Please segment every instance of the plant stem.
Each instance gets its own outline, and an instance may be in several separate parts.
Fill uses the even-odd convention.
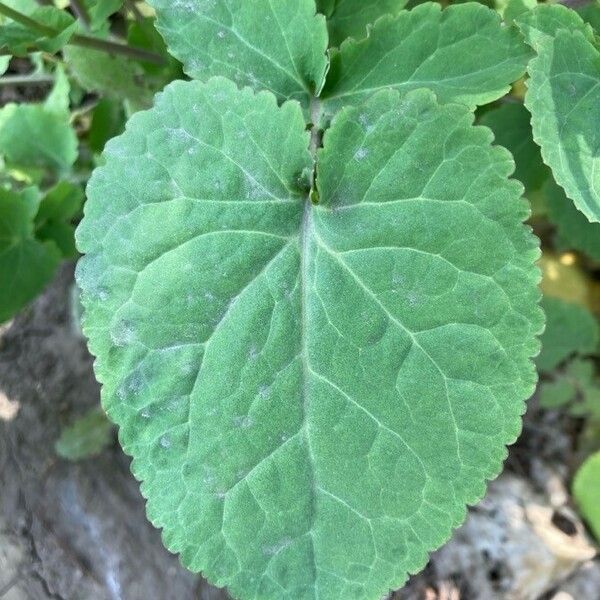
[[[47,75],[7,75],[9,76],[0,77],[0,86],[7,85],[35,85],[50,84],[54,82],[54,77]]]
[[[70,6],[73,12],[86,28],[89,28],[91,23],[89,15],[87,10],[85,6],[78,0],[70,0]]]
[[[136,4],[135,0],[125,0],[125,3],[126,7],[130,9],[134,17],[138,22],[142,22],[144,18],[142,13],[140,11]]]
[[[160,65],[166,64],[163,57],[155,53],[143,49],[90,36],[79,34],[73,34],[68,43],[74,45],[101,51],[111,54],[118,54],[142,61]],[[40,23],[0,2],[0,14],[5,16],[23,25],[29,29],[36,31],[44,36],[51,37],[56,36],[59,32],[52,28]]]
[[[110,41],[90,36],[74,34],[69,41],[69,44],[101,51],[111,54],[118,54],[142,61],[164,66],[165,62],[162,56],[144,49]]]
[[[0,14],[1,14],[23,25],[29,29],[36,31],[45,36],[54,36],[58,33],[54,29],[38,22],[6,5],[0,2]]]

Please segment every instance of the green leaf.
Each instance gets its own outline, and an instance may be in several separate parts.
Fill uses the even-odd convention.
[[[34,220],[39,204],[39,191],[35,188],[28,188],[19,193],[13,192],[0,188],[0,291],[0,322],[6,321],[36,296],[51,279],[60,259],[60,253],[53,243],[48,242],[42,243],[34,238]]]
[[[565,369],[555,374],[553,381],[545,381],[540,384],[539,394],[540,406],[548,409],[567,408],[569,415],[589,418],[600,414],[600,388],[596,374],[594,362],[589,359],[584,359],[577,356],[566,365]]]
[[[524,184],[526,193],[530,193],[539,189],[549,176],[549,169],[543,163],[539,147],[533,140],[531,132],[530,119],[530,114],[522,104],[514,103],[505,103],[500,106],[485,113],[481,119],[480,123],[491,128],[494,133],[496,142],[510,150],[515,160],[516,166],[514,177]]]
[[[327,17],[331,16],[335,8],[337,0],[316,0],[317,11],[323,14]]]
[[[54,35],[44,35],[19,23],[6,19],[0,26],[0,47],[4,47],[14,54],[19,55],[24,55],[32,48],[54,53],[61,49],[69,40],[75,31],[77,22],[67,12],[52,6],[42,6],[26,13],[32,19],[54,30]]]
[[[19,168],[47,168],[61,173],[70,169],[77,157],[77,138],[74,131],[69,122],[69,115],[52,112],[40,104],[8,104],[0,110],[0,153],[9,165]]]
[[[460,102],[472,107],[488,103],[504,95],[510,88],[510,84],[522,76],[531,53],[513,27],[503,27],[498,13],[476,3],[452,6],[442,11],[438,4],[427,3],[408,11],[403,11],[396,18],[384,17],[376,23],[367,39],[358,42],[350,40],[343,44],[340,50],[333,50],[330,70],[323,94],[325,107],[328,113],[333,114],[342,106],[360,104],[375,91],[390,87],[404,91],[428,86],[442,102]]]
[[[537,6],[537,0],[509,0],[505,4],[504,9],[500,11],[505,22],[509,24],[523,14],[533,9]],[[500,4],[504,2],[499,2]]]
[[[587,522],[595,536],[600,542],[600,451],[587,458],[579,469],[576,474],[573,483],[573,494],[582,516]]]
[[[600,222],[600,130],[596,125],[600,120],[600,54],[590,40],[591,31],[573,11],[543,11],[539,9],[532,14],[541,22],[541,16],[546,15],[548,19],[540,29],[522,26],[538,55],[529,65],[528,70],[530,77],[525,103],[531,113],[534,139],[540,146],[545,163],[550,166],[557,182],[561,185],[580,211],[592,222]],[[570,30],[558,28],[568,19],[574,23]],[[560,14],[560,20],[557,26],[555,20],[547,27],[550,17],[556,18]]]
[[[571,402],[576,397],[577,389],[573,382],[565,378],[559,378],[558,380],[550,382],[544,382],[540,384],[539,396],[540,407],[547,409],[555,409],[563,407]]]
[[[318,9],[329,18],[327,22],[331,46],[338,46],[349,37],[360,39],[367,36],[367,27],[373,24],[377,19],[386,14],[396,15],[406,6],[406,0],[372,0],[368,2],[361,0],[331,0],[327,2],[317,2]]]
[[[546,43],[554,38],[560,30],[579,31],[591,42],[595,41],[592,28],[584,22],[576,12],[560,4],[538,4],[535,10],[522,13],[516,19],[516,23],[523,34],[528,44],[537,51]]]
[[[293,101],[277,107],[274,95],[237,89],[232,82],[216,78],[208,82],[177,82],[167,87],[151,111],[134,114],[124,135],[107,143],[104,165],[92,177],[77,242],[84,256],[76,272],[85,309],[84,329],[96,361],[104,408],[119,427],[124,450],[134,456],[132,470],[141,481],[150,520],[162,529],[165,543],[189,568],[244,599],[323,598],[376,599],[403,582],[465,517],[465,505],[483,497],[486,480],[498,474],[507,449],[519,433],[525,400],[533,391],[536,378],[532,361],[543,320],[538,301],[538,243],[521,221],[529,215],[518,183],[507,179],[515,165],[506,150],[492,146],[489,129],[472,127],[473,116],[465,106],[438,105],[433,94],[422,89],[402,97],[391,89],[376,95],[364,107],[343,110],[326,134],[317,158],[319,205],[310,204],[306,177],[313,168],[301,108]]]
[[[87,139],[90,147],[95,153],[100,153],[108,140],[122,132],[125,124],[125,116],[122,104],[121,102],[108,98],[102,98],[95,107],[92,114],[92,119]]]
[[[600,33],[600,0],[593,0],[587,4],[577,7],[575,10],[584,21],[592,26],[596,34]]]
[[[63,52],[66,63],[71,73],[77,81],[85,90],[97,92],[111,98],[130,101],[134,110],[150,107],[154,90],[148,84],[145,72],[140,62],[123,56],[111,55],[98,50],[73,46],[68,46]]]
[[[7,70],[8,69],[11,58],[12,57],[8,55],[6,56],[0,56],[0,75],[3,75]]]
[[[62,116],[67,119],[69,118],[70,96],[70,84],[62,63],[56,66],[55,74],[55,82],[51,91],[44,103],[44,110],[55,113]]]
[[[79,186],[63,180],[47,192],[41,202],[40,207],[35,219],[36,235],[40,240],[50,240],[54,242],[65,258],[73,258],[77,256],[74,238],[74,228],[71,221],[79,212],[83,203],[83,190]]]
[[[55,449],[58,455],[67,460],[76,461],[97,456],[109,445],[112,439],[112,425],[102,410],[98,408],[90,411],[84,416],[78,419],[71,425],[63,430],[55,445]]]
[[[595,351],[598,345],[599,335],[598,323],[592,314],[581,306],[563,301],[556,298],[545,296],[542,302],[542,306],[546,314],[546,328],[541,338],[542,350],[536,360],[536,364],[541,371],[548,372],[557,367],[560,363],[573,354],[587,354]]]
[[[576,209],[571,200],[565,195],[564,190],[557,185],[553,180],[549,180],[544,188],[548,219],[557,227],[558,235],[558,245],[563,248],[577,250],[586,254],[597,261],[600,261],[600,223],[590,223],[580,211]]]
[[[84,0],[83,3],[87,10],[90,21],[90,27],[92,31],[96,31],[104,29],[107,19],[113,14],[120,10],[124,0]]]
[[[327,67],[326,51],[328,39],[325,18],[321,15],[315,15],[315,0],[210,0],[189,0],[182,2],[167,0],[149,0],[157,13],[157,27],[165,39],[171,53],[183,63],[186,74],[203,81],[214,75],[225,76],[244,86],[250,86],[256,90],[270,90],[281,100],[293,98],[307,105],[311,94],[321,90]]]
[[[148,50],[163,57],[165,61],[166,65],[158,65],[146,62],[141,63],[146,72],[151,76],[159,79],[160,88],[176,78],[182,78],[181,64],[168,53],[163,39],[156,28],[155,19],[151,18],[146,19],[133,21],[129,24],[127,40],[131,46]]]

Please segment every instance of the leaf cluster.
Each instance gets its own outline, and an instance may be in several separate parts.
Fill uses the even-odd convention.
[[[0,47],[5,54],[0,62],[0,93],[11,100],[0,106],[0,184],[3,237],[0,276],[0,322],[10,318],[37,295],[51,279],[61,260],[77,258],[73,235],[74,227],[81,216],[83,187],[92,169],[101,161],[100,154],[107,140],[122,131],[127,115],[150,105],[153,93],[181,73],[176,60],[169,56],[149,14],[132,13],[124,9],[122,0],[85,0],[71,4],[73,11],[27,0],[12,0],[0,4]],[[126,39],[116,41],[115,28],[126,29]]]

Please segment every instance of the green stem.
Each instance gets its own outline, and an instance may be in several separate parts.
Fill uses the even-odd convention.
[[[9,85],[35,85],[50,84],[54,82],[54,77],[47,75],[7,75],[9,76],[0,77],[0,86]]]
[[[36,31],[42,34],[42,35],[51,37],[56,35],[57,31],[52,28],[40,23],[4,4],[0,1],[0,14],[1,14],[23,25],[29,29]]]
[[[135,0],[125,0],[125,6],[130,10],[134,17],[137,22],[142,22],[144,19],[143,15],[137,6]]]
[[[89,28],[91,21],[87,10],[85,6],[78,0],[70,0],[70,6],[72,10],[86,28]]]
[[[111,54],[118,54],[129,57],[134,59],[159,65],[164,65],[165,61],[162,56],[152,52],[147,51],[143,49],[90,36],[75,34],[69,39],[69,44],[101,51]]]
[[[101,51],[111,54],[117,54],[129,57],[134,59],[159,65],[165,64],[163,57],[155,53],[147,51],[143,49],[90,36],[79,34],[73,34],[69,40],[69,44]],[[46,37],[55,37],[59,32],[23,14],[0,2],[0,14],[5,16]]]

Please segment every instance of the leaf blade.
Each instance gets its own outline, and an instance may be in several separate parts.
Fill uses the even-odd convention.
[[[573,493],[577,504],[583,516],[588,523],[596,538],[600,540],[600,513],[599,508],[600,494],[598,494],[600,478],[600,452],[590,455],[576,473],[573,483]]]
[[[220,80],[171,84],[151,111],[134,115],[124,135],[108,143],[105,165],[93,175],[77,243],[86,256],[77,267],[86,315],[85,324],[109,416],[121,426],[120,438],[148,500],[149,519],[162,528],[164,541],[189,567],[242,598],[331,598],[345,594],[370,599],[401,583],[465,516],[465,503],[482,496],[485,478],[497,474],[507,444],[518,432],[523,399],[536,379],[527,358],[538,349],[533,337],[542,326],[537,300],[536,245],[521,224],[528,211],[520,199],[520,185],[506,182],[513,163],[502,150],[491,150],[489,131],[471,128],[472,117],[464,107],[440,107],[429,92],[413,93],[406,101],[406,123],[396,117],[401,96],[391,91],[378,96],[363,110],[346,111],[332,126],[318,159],[321,203],[315,208],[307,202],[306,177],[312,166],[303,117],[296,102],[277,107],[273,95],[236,89],[232,83]],[[499,438],[483,417],[475,426],[479,433],[457,432],[461,445],[490,434],[487,460],[478,453],[460,468],[441,374],[434,368],[464,370],[466,360],[450,368],[434,342],[437,334],[413,332],[422,348],[407,360],[410,377],[398,378],[411,404],[406,413],[394,376],[411,337],[391,321],[395,311],[369,281],[358,283],[326,252],[376,233],[378,226],[360,232],[336,222],[334,178],[348,151],[367,167],[369,162],[347,133],[347,126],[372,127],[366,150],[395,148],[400,128],[418,146],[409,129],[429,112],[430,121],[417,126],[427,138],[457,130],[451,145],[458,154],[473,145],[489,162],[472,194],[493,223],[468,229],[490,234],[476,247],[497,242],[489,267],[501,267],[497,285],[472,275],[493,297],[493,308],[478,317],[482,330],[488,327],[515,351],[514,363],[495,353],[491,335],[467,332],[481,354],[492,355],[503,363],[501,381],[512,390],[497,393],[506,415],[495,409],[489,389],[484,400],[505,426]],[[421,413],[413,387],[420,360],[436,382],[429,402],[441,406],[436,444],[423,442],[436,431],[411,428],[405,417],[413,409],[420,425],[432,412]],[[472,416],[473,387],[449,383],[458,422]],[[436,479],[425,494],[432,507],[419,506],[425,479],[422,462]],[[525,299],[522,315],[509,308],[501,292]],[[344,197],[361,192],[385,199],[382,190],[366,190],[354,180]],[[453,189],[459,195],[473,182],[469,172]],[[452,494],[442,480],[448,466],[454,475]],[[436,187],[436,158],[425,164]],[[472,269],[476,256],[471,250],[461,268]],[[508,317],[495,330],[492,324],[506,307]],[[444,332],[443,347],[455,344],[456,335]],[[417,256],[411,264],[421,274],[428,272]],[[355,260],[350,265],[361,279],[368,277]],[[457,246],[447,257],[456,261],[463,250]],[[431,325],[420,311],[423,331]],[[481,391],[492,374],[483,372]],[[397,182],[390,193],[401,194]]]
[[[481,5],[472,3],[452,6],[442,11],[439,5],[428,2],[409,11],[404,11],[395,18],[384,17],[377,22],[367,39],[357,42],[350,40],[332,53],[331,66],[322,96],[327,113],[333,114],[343,105],[361,103],[370,94],[380,89],[390,87],[404,91],[424,87],[431,88],[442,102],[460,102],[472,107],[490,102],[504,95],[512,83],[524,73],[530,53],[515,29],[501,26],[500,18],[495,12]]]
[[[39,205],[39,192],[34,188],[28,188],[19,193],[0,189],[0,286],[3,291],[0,302],[0,322],[6,321],[36,296],[51,279],[60,260],[60,253],[53,243],[42,243],[35,238],[33,228],[34,218]]]
[[[194,78],[205,81],[212,76],[224,76],[256,90],[271,90],[280,100],[297,99],[307,106],[310,93],[321,89],[327,66],[327,32],[324,16],[316,14],[314,0],[287,0],[276,2],[272,0],[256,0],[252,2],[221,0],[207,3],[203,0],[175,3],[165,0],[153,0],[151,3],[157,11],[157,27],[167,42],[171,53],[182,62],[187,73]]]
[[[537,45],[537,57],[531,61],[528,70],[530,76],[525,104],[532,116],[532,128],[535,141],[540,146],[545,163],[551,167],[555,179],[590,222],[600,222],[600,155],[600,140],[597,130],[593,125],[600,117],[600,55],[591,42],[579,31],[568,31],[560,28],[554,36],[542,36]]]
[[[360,39],[366,37],[368,26],[372,25],[377,19],[386,14],[397,15],[406,5],[406,0],[376,0],[372,2],[364,2],[360,0],[334,0],[334,7],[323,1],[318,3],[318,7],[328,18],[327,22],[331,46],[338,46],[349,37]]]

